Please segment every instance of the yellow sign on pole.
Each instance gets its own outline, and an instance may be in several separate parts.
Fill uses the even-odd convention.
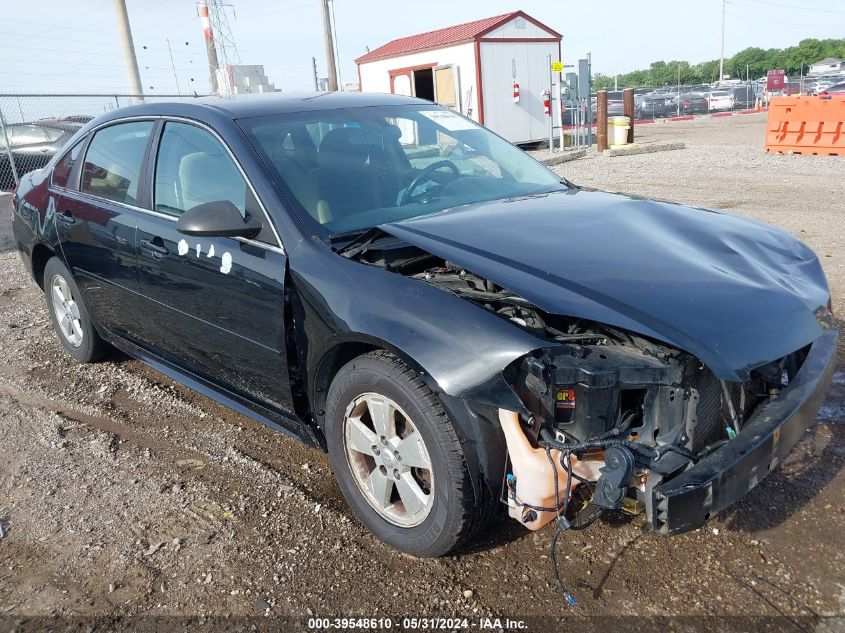
[[[553,72],[558,73],[559,73],[563,72],[564,68],[564,66],[563,62],[559,62],[553,61],[551,64],[551,68]]]

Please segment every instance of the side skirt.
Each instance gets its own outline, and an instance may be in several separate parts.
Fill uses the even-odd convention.
[[[203,378],[174,365],[145,349],[123,338],[104,332],[100,332],[101,336],[121,351],[147,365],[175,381],[253,420],[301,441],[307,445],[323,450],[323,446],[310,427],[295,415],[267,407],[243,396],[225,389]]]

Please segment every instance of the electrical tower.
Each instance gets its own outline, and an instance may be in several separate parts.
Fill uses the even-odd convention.
[[[236,18],[233,5],[222,0],[198,0],[197,7],[205,37],[209,62],[210,81],[212,92],[228,94],[230,87],[228,78],[230,74],[228,67],[232,65],[240,65],[240,59],[228,19],[227,8],[232,10],[232,16]],[[227,86],[223,90],[219,84],[219,72],[222,68],[224,82]]]
[[[239,65],[241,62],[229,22],[227,10],[231,10],[232,16],[236,19],[234,5],[222,0],[207,0],[209,11],[209,17],[214,37],[220,67],[224,68],[229,65]]]

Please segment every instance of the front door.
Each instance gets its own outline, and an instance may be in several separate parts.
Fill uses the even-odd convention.
[[[61,251],[82,293],[86,305],[97,323],[102,327],[121,336],[132,336],[137,297],[136,260],[134,244],[136,223],[143,188],[141,175],[149,138],[156,122],[148,120],[113,124],[96,131],[87,147],[81,142],[67,152],[54,170],[51,191],[57,193],[52,211],[55,215]],[[75,165],[83,149],[85,153],[80,165]]]
[[[139,289],[144,301],[142,342],[167,360],[247,398],[287,411],[293,411],[285,348],[285,281],[286,257],[267,216],[238,166],[220,139],[206,128],[179,121],[166,121],[153,154],[152,211],[139,216],[136,241]],[[176,222],[183,212],[202,203],[228,199],[243,213],[262,218],[265,227],[255,240],[219,237],[192,237],[179,233]]]

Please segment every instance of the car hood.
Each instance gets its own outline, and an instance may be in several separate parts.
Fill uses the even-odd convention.
[[[786,355],[814,341],[829,325],[829,291],[819,260],[806,245],[785,232],[751,220],[707,210],[608,193],[573,188],[566,191],[455,208],[427,216],[379,226],[385,232],[487,278],[532,302],[546,312],[601,322],[652,337],[695,355],[718,376],[727,380],[746,380],[749,370]]]

